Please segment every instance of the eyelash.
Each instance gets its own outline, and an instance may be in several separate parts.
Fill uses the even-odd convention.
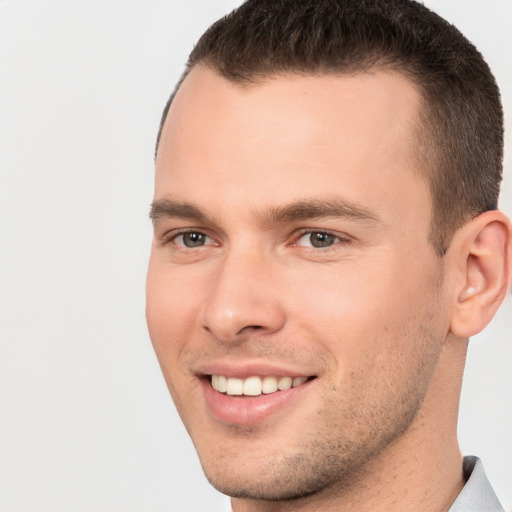
[[[333,248],[335,246],[340,244],[345,245],[351,244],[353,240],[349,237],[347,235],[334,233],[327,230],[317,229],[305,229],[300,231],[298,235],[295,239],[295,242],[291,245],[298,247],[302,247],[306,248],[310,250],[321,250],[326,251]],[[315,234],[321,235],[325,235],[328,237],[332,237],[337,240],[333,243],[325,247],[303,246],[298,245],[298,243],[301,239],[307,235],[311,236]]]
[[[164,236],[161,241],[161,245],[164,246],[174,243],[178,247],[183,250],[194,249],[194,247],[188,247],[184,244],[179,244],[175,241],[180,237],[189,234],[195,234],[200,235],[206,238],[213,240],[206,232],[196,229],[182,229],[180,230],[171,232]],[[203,244],[197,247],[200,248],[205,246]]]
[[[352,243],[352,239],[345,235],[336,234],[327,230],[315,229],[303,229],[293,238],[294,242],[290,244],[293,247],[301,247],[311,251],[327,251],[340,244],[344,245],[348,245]],[[215,240],[205,232],[201,230],[191,229],[180,229],[182,230],[175,231],[162,238],[161,245],[165,246],[173,243],[177,246],[179,250],[194,250],[202,248],[207,244],[202,244],[195,247],[193,246],[187,246],[183,243],[180,244],[176,242],[178,238],[188,234],[196,234],[211,240]],[[316,247],[313,245],[299,245],[299,241],[304,237],[308,235],[312,236],[313,234],[324,235],[328,237],[332,237],[336,239],[333,243],[324,247]]]

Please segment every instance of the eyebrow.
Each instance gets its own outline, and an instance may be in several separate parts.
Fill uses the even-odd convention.
[[[363,221],[370,221],[376,223],[382,224],[382,220],[372,211],[359,205],[347,201],[339,198],[334,198],[326,200],[319,200],[317,199],[300,201],[283,206],[270,208],[264,213],[263,218],[266,223],[272,224],[282,222],[286,222],[333,217],[347,218],[352,220]]]
[[[194,220],[201,222],[205,222],[207,219],[207,215],[202,210],[195,206],[185,202],[182,202],[169,199],[160,199],[152,202],[150,210],[150,217],[153,222],[162,218],[180,218]]]
[[[382,220],[373,212],[366,208],[339,198],[333,198],[328,200],[308,199],[281,206],[268,208],[256,214],[262,219],[263,223],[271,225],[286,222],[300,221],[334,217],[383,224]],[[151,204],[150,217],[154,222],[162,218],[178,218],[205,222],[209,221],[209,216],[198,207],[189,203],[168,199],[158,199]]]

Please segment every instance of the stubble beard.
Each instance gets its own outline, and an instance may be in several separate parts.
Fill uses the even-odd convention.
[[[442,264],[438,262],[421,300],[432,306],[420,312],[412,306],[408,313],[398,319],[393,338],[383,342],[384,350],[394,355],[386,362],[386,367],[376,371],[377,361],[368,353],[366,363],[353,372],[344,384],[333,381],[323,390],[322,405],[306,422],[298,425],[296,432],[288,432],[268,450],[266,444],[273,435],[256,427],[232,426],[230,434],[234,440],[243,438],[248,448],[255,438],[265,449],[260,453],[250,448],[234,457],[219,457],[195,443],[206,478],[219,491],[234,498],[290,504],[291,511],[302,499],[306,505],[309,499],[321,495],[338,500],[358,488],[363,489],[369,482],[369,476],[375,476],[373,462],[382,454],[381,461],[415,426],[415,419],[419,416],[438,364],[448,333],[445,323],[441,294],[443,279]],[[291,437],[294,442],[286,444]]]
[[[398,441],[414,422],[428,391],[430,381],[435,369],[445,337],[438,332],[423,333],[422,357],[416,357],[416,368],[408,368],[407,378],[399,383],[400,392],[387,394],[378,404],[363,394],[365,390],[371,394],[371,388],[365,380],[363,371],[351,384],[351,402],[361,404],[363,412],[356,406],[342,407],[343,414],[331,414],[331,410],[336,409],[336,393],[345,393],[332,386],[324,406],[324,414],[315,420],[316,429],[310,425],[298,425],[296,433],[289,432],[289,437],[297,438],[293,448],[279,448],[268,452],[258,461],[246,465],[240,462],[244,456],[249,458],[257,456],[249,450],[239,459],[231,464],[224,459],[200,457],[206,475],[211,484],[222,493],[235,498],[276,502],[296,502],[321,493],[327,496],[338,497],[348,492],[353,492],[355,486],[365,481],[368,462],[377,458],[385,449]],[[258,428],[233,427],[233,437],[258,438]]]

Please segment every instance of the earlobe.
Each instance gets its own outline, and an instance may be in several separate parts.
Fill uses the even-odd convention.
[[[512,227],[509,219],[500,211],[489,211],[480,215],[468,223],[455,234],[449,250],[453,252],[451,256],[459,269],[461,278],[456,282],[456,299],[451,320],[451,332],[457,337],[468,338],[478,333],[490,322],[500,305],[510,287],[512,267]]]

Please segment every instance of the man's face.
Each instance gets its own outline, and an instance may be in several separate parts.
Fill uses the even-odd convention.
[[[280,499],[312,493],[349,479],[388,448],[395,445],[421,411],[449,326],[443,303],[441,264],[429,242],[430,202],[428,187],[417,171],[414,130],[420,99],[416,87],[399,75],[383,71],[352,76],[280,76],[251,87],[236,85],[203,68],[195,68],[184,82],[174,100],[164,128],[157,160],[154,214],[155,233],[147,281],[147,317],[151,338],[173,399],[196,448],[208,478],[220,490],[233,496]]]

